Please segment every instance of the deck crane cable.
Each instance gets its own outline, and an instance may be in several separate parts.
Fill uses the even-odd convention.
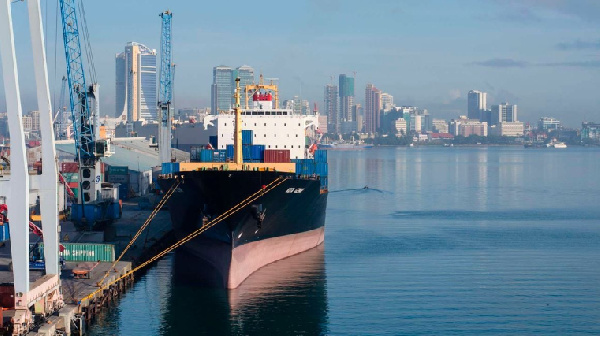
[[[112,281],[104,285],[99,286],[97,290],[82,298],[79,302],[80,305],[82,301],[91,298],[121,280],[130,276],[141,269],[162,257],[191,240],[213,226],[235,214],[256,200],[269,192],[284,182],[289,178],[280,176],[270,183],[262,188],[222,214],[205,224],[201,227],[149,259],[121,276],[116,278]]]
[[[91,83],[96,83],[96,72],[93,54],[93,50],[92,50],[89,36],[89,32],[86,19],[85,10],[84,6],[83,1],[78,1],[78,7],[80,14],[81,19],[80,23],[83,35],[84,45],[89,67],[89,71]]]
[[[97,284],[100,286],[108,276],[110,272],[123,257],[125,254],[143,232],[166,203],[179,186],[181,182],[180,180],[177,180],[169,189],[164,195],[147,219],[133,237],[117,259],[113,263],[107,271],[103,277]]]

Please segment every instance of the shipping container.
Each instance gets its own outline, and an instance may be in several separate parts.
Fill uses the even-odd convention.
[[[108,174],[107,178],[107,182],[112,183],[121,183],[121,184],[130,182],[130,175],[128,174]]]
[[[0,306],[3,308],[9,309],[14,308],[15,304],[15,300],[14,298],[15,294],[14,287],[14,283],[2,283],[0,286]]]
[[[213,162],[213,150],[211,149],[202,149],[200,155],[200,162]]]
[[[228,144],[226,147],[226,155],[227,159],[233,159],[234,155],[234,146],[232,144]]]
[[[212,150],[212,162],[218,163],[222,163],[226,162],[227,156],[227,151],[225,150]]]
[[[78,173],[79,164],[76,162],[64,162],[62,163],[61,164],[61,172],[64,173]]]
[[[179,172],[179,163],[172,163],[168,162],[162,164],[162,174],[170,174],[174,173]],[[117,183],[122,183],[120,182],[114,182]]]
[[[253,143],[253,130],[242,130],[242,144],[245,145],[252,145]]]
[[[4,242],[10,239],[9,223],[7,222],[6,222],[1,225],[0,226],[0,242]]]
[[[109,166],[108,171],[108,175],[125,175],[129,173],[129,170],[127,166]]]
[[[191,146],[190,149],[190,160],[193,161],[200,161],[201,159],[201,152],[204,147],[202,146]]]
[[[328,176],[328,165],[327,163],[323,163],[317,162],[316,165],[316,172],[315,170],[316,175],[321,176]]]
[[[316,150],[314,154],[314,158],[316,162],[321,163],[327,163],[327,150]]]
[[[64,250],[58,254],[66,261],[86,261],[95,262],[99,261],[106,262],[113,262],[115,259],[115,250],[114,245],[110,244],[82,243],[60,243],[64,248]],[[40,244],[41,255],[43,260],[43,244]]]
[[[325,176],[321,176],[320,178],[321,188],[328,188],[328,178]]]
[[[252,155],[252,146],[250,145],[243,145],[242,148],[243,159],[246,160],[253,160]]]
[[[260,161],[264,160],[264,155],[265,145],[252,145],[251,148],[251,159]]]
[[[74,188],[78,188],[79,184],[78,182],[69,182],[66,184],[70,187],[69,188],[73,189]]]
[[[290,163],[290,150],[288,149],[266,149],[264,152],[264,162],[267,163]]]

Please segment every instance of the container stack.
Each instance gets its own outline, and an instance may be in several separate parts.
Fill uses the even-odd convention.
[[[107,174],[107,182],[112,183],[116,183],[120,184],[119,187],[119,199],[127,199],[129,194],[130,182],[129,170],[127,166],[109,166]],[[163,166],[164,169],[164,163]]]
[[[264,151],[264,162],[267,163],[290,163],[290,150],[288,149],[267,149],[265,150]]]
[[[313,159],[302,159],[294,160],[294,163],[296,163],[296,175],[319,177],[321,184],[321,189],[327,188],[328,184],[328,180],[327,179],[328,175],[327,152],[326,150],[316,150]]]
[[[79,166],[77,162],[62,162],[61,165],[61,173],[66,182],[69,187],[73,192],[75,196],[79,196],[78,192],[79,188]]]

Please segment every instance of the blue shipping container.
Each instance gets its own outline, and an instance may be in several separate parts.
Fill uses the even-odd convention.
[[[253,143],[253,130],[242,130],[242,144],[245,145],[252,145]]]
[[[327,163],[327,150],[316,150],[314,154],[314,160],[319,163]]]
[[[327,188],[328,186],[328,178],[326,177],[322,177],[320,178],[321,188]]]
[[[0,226],[0,242],[4,242],[10,239],[9,223],[5,222],[4,224]]]
[[[174,173],[179,171],[179,163],[174,163],[166,162],[168,163],[163,163],[162,166],[161,173],[164,174],[169,174]]]
[[[260,160],[260,161],[264,160],[264,155],[265,145],[252,145],[251,148],[251,155],[253,160]]]
[[[217,163],[221,163],[226,162],[227,154],[227,150],[213,150],[212,153],[212,161]]]
[[[234,146],[230,144],[226,146],[226,157],[229,159],[233,159],[234,155]]]
[[[203,162],[212,162],[213,160],[213,150],[209,149],[202,149],[201,152],[200,157],[200,161]]]
[[[319,176],[328,176],[328,164],[326,163],[321,163],[317,162],[316,165],[316,174]]]
[[[215,136],[209,136],[209,142],[212,146],[212,147],[216,149],[218,146],[218,138],[215,134]]]
[[[252,153],[252,146],[250,145],[243,145],[242,147],[243,159],[246,160],[253,160]]]

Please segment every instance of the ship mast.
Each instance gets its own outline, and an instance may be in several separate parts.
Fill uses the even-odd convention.
[[[236,89],[234,94],[235,102],[234,113],[235,111],[234,144],[234,162],[237,164],[243,164],[242,143],[241,116],[240,101],[240,79],[239,77],[235,79],[236,85]]]

